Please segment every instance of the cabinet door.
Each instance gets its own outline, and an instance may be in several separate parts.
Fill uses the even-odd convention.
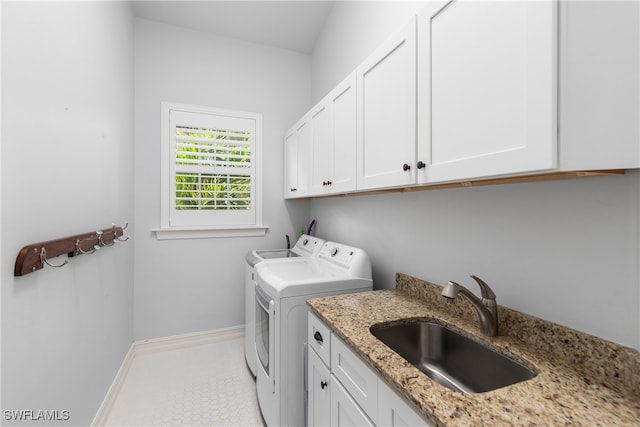
[[[379,379],[378,394],[378,414],[377,425],[380,427],[405,427],[434,426],[425,419],[400,396],[383,381]]]
[[[297,123],[290,131],[285,134],[284,144],[285,160],[285,187],[284,189],[286,198],[293,198],[307,196],[309,187],[309,150],[310,132],[309,117],[307,115]]]
[[[368,426],[373,427],[375,426],[363,411],[345,390],[337,379],[331,374],[330,412],[331,424],[332,427],[359,427]]]
[[[556,96],[557,72],[557,3],[553,1],[454,1],[430,3],[418,16],[418,159],[427,165],[418,172],[417,182],[436,182],[553,169],[557,164]]]
[[[310,171],[309,194],[314,195],[323,194],[327,192],[330,179],[330,166],[332,162],[333,152],[333,140],[332,105],[326,97],[310,112],[310,148],[311,152]]]
[[[378,388],[378,375],[348,346],[333,333],[331,340],[331,369],[332,375],[336,377],[354,400],[374,422],[377,414]]]
[[[297,185],[296,197],[308,196],[309,186],[309,162],[310,136],[311,138],[309,120],[306,116],[302,121],[300,121],[296,129],[297,161]]]
[[[353,72],[349,77],[342,82],[331,94],[331,100],[333,120],[333,149],[331,177],[329,188],[330,192],[343,192],[356,190],[356,125],[357,121],[356,114],[356,76]]]
[[[413,165],[415,161],[416,137],[415,127],[416,113],[416,36],[415,19],[401,31],[389,39],[357,68],[358,101],[357,108],[358,122],[357,189],[368,189],[415,184],[415,169]]]
[[[560,123],[559,127],[560,165],[564,170],[628,169],[640,168],[640,38],[640,1],[564,1],[559,4],[560,28],[560,76],[559,89]]]
[[[310,427],[325,427],[330,425],[330,372],[320,358],[312,348],[308,349],[308,380],[307,384],[308,390],[308,409],[307,413],[308,419],[306,424]]]
[[[295,198],[298,186],[297,177],[298,179],[298,157],[297,136],[296,129],[293,128],[285,134],[284,141],[284,161],[285,165],[284,184],[284,194],[285,198]]]

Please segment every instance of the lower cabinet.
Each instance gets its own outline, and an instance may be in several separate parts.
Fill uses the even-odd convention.
[[[336,426],[433,426],[420,413],[393,389],[348,346],[340,338],[329,332],[329,328],[314,314],[309,313],[309,337],[307,393],[308,393],[307,424],[309,427]],[[317,331],[323,331],[322,349],[329,349],[329,355],[318,355]]]
[[[367,426],[375,427],[375,425],[341,384],[334,375],[331,375],[331,385],[332,387],[330,395],[330,426],[350,427]]]
[[[432,424],[427,421],[405,402],[403,398],[384,382],[380,381],[378,392],[378,417],[377,422],[379,426],[407,427],[420,426],[431,426]]]
[[[308,365],[307,372],[308,378],[307,382],[308,386],[307,393],[308,393],[307,426],[330,426],[330,408],[331,404],[330,397],[330,387],[333,388],[333,384],[331,384],[331,376],[329,368],[324,364],[314,349],[309,348],[308,353]]]

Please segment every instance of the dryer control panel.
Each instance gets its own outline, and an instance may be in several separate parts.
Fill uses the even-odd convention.
[[[329,262],[347,271],[350,276],[371,279],[371,266],[369,258],[366,252],[361,249],[329,241],[325,242],[319,254],[319,258]]]

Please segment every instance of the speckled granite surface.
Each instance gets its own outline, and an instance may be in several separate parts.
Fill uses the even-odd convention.
[[[396,289],[312,299],[307,303],[325,322],[392,386],[413,403],[426,418],[441,426],[640,426],[640,354],[636,351],[499,306],[499,336],[494,338],[485,337],[479,333],[479,323],[472,307],[463,297],[449,302],[440,296],[441,287],[403,274],[396,274]],[[374,337],[369,331],[370,325],[410,318],[423,318],[437,321],[460,331],[533,369],[538,375],[533,379],[486,393],[466,394],[450,390],[434,382]]]

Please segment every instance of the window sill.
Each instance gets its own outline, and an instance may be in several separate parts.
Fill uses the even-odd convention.
[[[197,239],[206,238],[250,237],[260,237],[265,236],[268,226],[231,226],[229,227],[184,227],[152,229],[155,233],[158,240]]]

